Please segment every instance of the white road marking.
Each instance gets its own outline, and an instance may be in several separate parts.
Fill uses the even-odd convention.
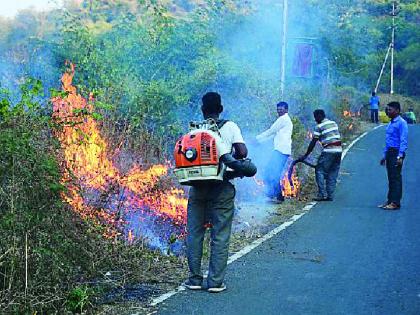
[[[290,226],[297,221],[312,209],[317,203],[315,202],[311,202],[306,205],[302,210],[302,214],[295,215],[288,221],[275,228],[274,229],[245,247],[243,249],[229,257],[228,261],[228,265],[247,254],[260,245],[273,237]],[[151,306],[155,306],[159,304],[168,299],[174,295],[182,291],[186,290],[184,286],[180,285],[175,289],[169,292],[154,298],[150,304]],[[361,139],[367,135],[371,131],[369,131],[362,134],[350,143],[350,145],[343,151],[342,156],[342,161],[350,149]],[[371,130],[374,130],[383,126],[379,125]],[[136,314],[131,315],[138,315],[138,313],[134,313]]]

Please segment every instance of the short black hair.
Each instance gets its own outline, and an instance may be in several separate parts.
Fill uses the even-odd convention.
[[[374,91],[372,91],[372,96],[375,96],[376,94],[376,92]]]
[[[288,103],[283,101],[282,101],[278,103],[277,102],[277,107],[283,107],[288,110]]]
[[[326,116],[324,110],[320,109],[316,109],[313,113],[314,117],[318,117],[322,119],[324,119]]]
[[[388,107],[391,107],[399,111],[401,111],[401,106],[399,102],[394,101],[387,104]]]
[[[223,110],[223,108],[221,102],[221,95],[216,92],[207,92],[202,98],[202,105],[201,110],[202,108],[203,113],[210,114],[220,114]]]

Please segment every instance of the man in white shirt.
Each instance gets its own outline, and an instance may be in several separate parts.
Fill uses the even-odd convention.
[[[266,189],[267,196],[275,202],[281,202],[285,199],[282,194],[281,180],[283,177],[288,159],[291,154],[293,124],[288,114],[288,104],[282,101],[277,104],[277,108],[278,118],[269,129],[260,134],[256,137],[257,141],[261,143],[269,139],[273,138],[274,149],[272,153],[268,164],[265,168],[263,174],[264,180],[267,190]]]

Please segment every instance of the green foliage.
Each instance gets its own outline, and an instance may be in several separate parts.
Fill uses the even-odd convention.
[[[25,261],[30,261],[31,266],[53,266],[62,265],[65,258],[64,252],[58,253],[53,250],[54,244],[60,244],[61,233],[51,234],[51,228],[59,226],[60,222],[53,222],[57,217],[57,208],[61,206],[59,196],[63,188],[59,181],[60,177],[58,165],[53,153],[54,147],[48,135],[48,124],[49,118],[44,112],[44,108],[37,100],[42,97],[43,89],[40,80],[29,79],[20,87],[21,97],[14,105],[7,97],[8,93],[3,91],[1,100],[0,141],[0,229],[2,237],[0,241],[0,252],[5,253],[0,260],[0,291],[7,293],[1,297],[0,303],[4,303],[3,298],[12,297],[14,292],[24,292]],[[46,287],[53,286],[62,275],[57,276],[47,268],[39,269],[31,278],[31,288],[36,286],[39,280],[48,274],[51,282],[45,283]],[[25,247],[31,247],[30,255],[24,257]],[[61,247],[65,248],[67,244],[62,243]]]
[[[86,286],[80,286],[75,288],[70,291],[67,297],[66,304],[69,310],[75,313],[83,313],[83,312],[87,307],[90,303],[91,295],[91,289],[90,289]]]

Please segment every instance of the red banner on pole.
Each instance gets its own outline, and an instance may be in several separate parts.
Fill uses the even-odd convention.
[[[293,73],[295,76],[308,78],[312,77],[312,64],[313,50],[313,46],[309,44],[298,44],[295,46],[295,50],[293,66]]]

